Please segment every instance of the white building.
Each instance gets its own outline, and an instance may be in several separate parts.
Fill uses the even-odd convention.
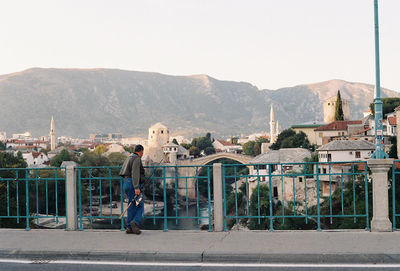
[[[0,132],[0,140],[1,142],[5,142],[7,139],[6,132]]]
[[[22,150],[34,150],[47,149],[48,147],[48,142],[37,140],[23,140],[15,139],[11,139],[6,142],[6,148],[9,149],[7,148]]]
[[[367,160],[371,156],[375,149],[375,145],[365,140],[334,140],[323,146],[317,149],[318,154],[319,162],[332,162],[355,161],[362,161]]]
[[[18,134],[12,134],[12,139],[27,140],[33,140],[32,136],[30,132],[24,132],[26,133]]]
[[[46,154],[45,153],[37,152],[25,152],[27,153],[22,153],[23,158],[26,162],[28,167],[32,168],[35,167],[44,167],[48,166],[45,164],[48,163],[50,160]]]
[[[188,150],[181,146],[170,142],[163,146],[163,150],[165,157],[163,161],[163,162],[168,163],[176,164],[176,161],[179,160],[188,159],[190,155]]]
[[[163,161],[165,157],[164,154],[163,150],[163,146],[167,144],[169,141],[169,130],[166,126],[161,123],[157,123],[152,126],[149,129],[148,139],[147,146],[144,147],[144,155],[148,156],[153,162],[159,163]]]
[[[222,152],[237,153],[241,153],[242,151],[242,146],[233,144],[230,142],[222,140],[214,140],[214,141],[212,144],[216,152]]]

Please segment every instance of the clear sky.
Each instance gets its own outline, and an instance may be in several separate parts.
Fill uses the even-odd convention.
[[[335,79],[375,84],[373,13],[373,0],[195,0],[75,0],[3,0],[0,6],[0,74],[11,73],[33,67],[80,68],[115,68],[131,70],[157,72],[174,75],[207,74],[218,79],[250,82],[258,87],[271,89]],[[382,86],[400,91],[400,0],[380,0],[381,75]]]

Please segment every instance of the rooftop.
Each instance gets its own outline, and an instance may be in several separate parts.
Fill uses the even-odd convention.
[[[251,160],[252,165],[253,164],[270,163],[288,163],[303,162],[305,157],[309,157],[311,156],[311,152],[309,150],[301,148],[281,148],[283,149],[275,150],[269,150],[266,152],[257,156]]]
[[[317,151],[331,151],[350,150],[375,150],[375,144],[369,142],[365,140],[334,140],[323,146],[317,149]]]
[[[324,125],[314,130],[316,131],[320,131],[339,130],[347,130],[348,125],[355,124],[362,124],[362,120],[355,120],[351,121],[335,121],[330,123],[326,125]]]

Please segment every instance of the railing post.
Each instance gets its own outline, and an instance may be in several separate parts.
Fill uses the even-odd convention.
[[[373,186],[372,190],[373,194],[373,215],[371,225],[371,232],[387,232],[392,231],[392,224],[389,218],[389,211],[388,204],[389,206],[388,185],[388,172],[393,164],[393,159],[368,159],[367,163],[372,172],[372,180]]]
[[[66,190],[67,204],[66,208],[67,224],[67,229],[73,231],[77,230],[78,221],[77,212],[77,191],[76,187],[77,181],[75,169],[77,165],[74,161],[64,161],[60,166],[66,168]]]
[[[224,225],[223,204],[223,195],[222,184],[223,186],[222,177],[222,164],[220,163],[214,163],[213,166],[213,180],[214,202],[214,231],[219,232],[223,231],[224,229]]]

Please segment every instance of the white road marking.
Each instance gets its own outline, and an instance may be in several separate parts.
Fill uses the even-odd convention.
[[[400,264],[307,264],[309,263],[301,264],[287,264],[261,263],[257,264],[237,263],[189,263],[191,262],[185,263],[159,262],[135,262],[101,261],[92,261],[58,260],[46,260],[45,263],[48,264],[69,264],[92,265],[110,265],[133,266],[166,266],[189,267],[257,267],[277,267],[318,268],[331,267],[338,268],[400,268]],[[37,262],[37,260],[29,260],[7,259],[0,259],[0,263],[13,263],[32,264]]]

